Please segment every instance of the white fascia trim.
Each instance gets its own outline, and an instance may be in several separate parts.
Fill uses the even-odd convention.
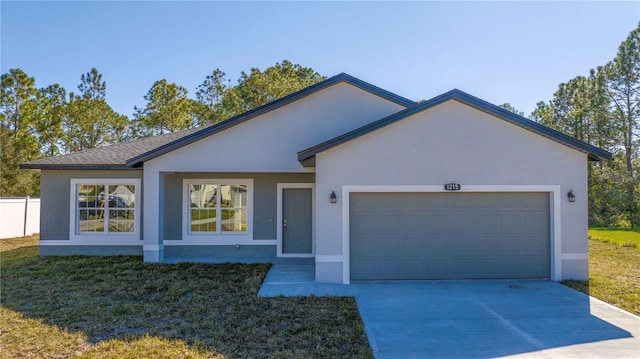
[[[188,238],[190,239],[178,240],[164,240],[164,246],[204,246],[233,245],[253,246],[256,245],[277,245],[276,240],[255,240],[243,238],[217,238],[213,239],[209,238],[204,238],[200,239]]]
[[[561,258],[563,260],[588,260],[588,253],[562,253]]]
[[[182,237],[183,245],[200,245],[200,243],[207,245],[248,244],[248,242],[253,240],[253,202],[254,192],[253,179],[209,179],[205,178],[199,179],[183,179],[183,195],[182,218]],[[238,184],[247,186],[247,228],[246,232],[234,233],[207,233],[189,234],[190,225],[189,220],[190,203],[189,184],[213,184],[220,185],[229,184],[234,185]],[[218,205],[220,202],[220,196],[217,197]],[[220,228],[220,222],[216,225]],[[165,244],[169,240],[164,240]]]
[[[315,257],[315,261],[316,263],[323,262],[321,263],[332,262],[338,262],[342,263],[344,259],[342,255],[316,255]]]
[[[80,239],[58,240],[39,240],[39,246],[143,246],[143,241],[136,239],[133,240],[129,239],[120,239],[111,237],[107,238],[109,236],[100,236],[100,237],[89,239]]]
[[[315,188],[315,183],[277,183],[277,216],[276,220],[277,236],[277,257],[296,257],[307,258],[315,256],[316,232],[315,230],[316,226],[315,203],[316,199]],[[283,253],[283,235],[282,231],[283,213],[282,207],[283,205],[283,189],[295,189],[298,188],[306,188],[311,189],[312,195],[311,205],[312,215],[312,253],[288,254]]]
[[[74,241],[73,245],[134,245],[127,242],[133,243],[140,240],[140,213],[142,206],[142,194],[141,180],[138,178],[71,178],[70,183],[70,188],[69,241],[61,241],[64,242]],[[134,213],[134,228],[133,232],[125,233],[80,233],[76,231],[77,214],[76,210],[77,200],[77,184],[103,184],[107,185],[118,184],[131,184],[135,186],[135,192],[136,204],[133,209]]]
[[[550,194],[550,209],[551,263],[551,280],[557,281],[562,277],[561,260],[562,262],[561,247],[561,189],[560,185],[469,185],[463,184],[462,189],[455,192],[546,192]],[[349,245],[350,239],[349,206],[351,192],[431,192],[436,193],[451,192],[444,190],[444,185],[342,185],[342,214],[343,284],[350,284],[350,250]]]
[[[285,258],[311,258],[315,257],[315,255],[311,253],[290,253],[288,254],[284,254],[278,255],[278,257]]]

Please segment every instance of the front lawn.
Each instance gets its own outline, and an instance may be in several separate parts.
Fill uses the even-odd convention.
[[[0,358],[35,357],[60,358],[79,355],[90,358],[162,357],[171,358],[242,358],[279,357],[284,358],[317,357],[372,357],[354,298],[329,297],[259,298],[257,292],[269,268],[269,264],[145,264],[140,257],[37,257],[37,236],[26,238],[0,240],[1,279],[0,336]]]
[[[640,250],[640,228],[631,229],[627,228],[589,228],[589,238],[595,240],[615,244]]]
[[[564,284],[633,313],[640,315],[640,231],[636,230],[604,229],[598,228],[589,230],[589,261],[590,281],[566,281]]]

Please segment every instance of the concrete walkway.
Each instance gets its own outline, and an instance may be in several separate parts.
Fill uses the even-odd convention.
[[[377,358],[488,358],[495,357],[528,358],[640,358],[640,318],[552,281],[449,281],[427,282],[371,282],[346,285],[313,283],[313,265],[276,264],[270,271],[259,293],[260,296],[329,295],[355,296],[370,344]]]

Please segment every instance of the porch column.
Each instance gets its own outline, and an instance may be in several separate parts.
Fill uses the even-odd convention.
[[[163,260],[163,209],[164,175],[160,171],[144,168],[143,195],[143,233],[144,243],[143,248],[144,262],[162,262]]]

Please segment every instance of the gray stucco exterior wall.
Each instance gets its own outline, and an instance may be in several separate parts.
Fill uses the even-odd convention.
[[[70,187],[71,179],[80,179],[84,178],[91,179],[127,178],[142,179],[142,170],[116,171],[93,171],[89,170],[79,171],[51,170],[41,170],[41,189],[40,236],[40,240],[44,241],[49,240],[69,240],[70,216]],[[142,221],[142,206],[139,206],[139,212],[140,221]],[[137,190],[139,191],[138,198],[142,197],[142,186]],[[46,255],[47,250],[41,251],[41,255]]]
[[[238,179],[254,179],[254,239],[275,239],[277,227],[276,221],[277,211],[277,183],[313,183],[315,179],[315,173],[187,173],[165,174],[165,185],[164,222],[165,240],[182,240],[182,210],[183,180],[188,178],[217,179],[231,178]],[[142,171],[135,170],[129,171],[79,171],[43,170],[41,174],[41,221],[40,236],[41,240],[69,240],[70,214],[69,202],[70,198],[70,179],[89,178],[142,178]],[[142,212],[139,219],[142,220]]]
[[[215,262],[219,263],[230,262],[241,262],[245,263],[252,262],[266,262],[276,260],[276,250],[275,246],[268,245],[242,246],[217,245],[203,246],[176,246],[174,245],[165,247],[165,256],[169,261],[176,260],[193,260],[197,258],[206,258],[206,262]]]
[[[48,245],[44,246],[39,246],[39,255],[44,256],[65,256],[74,255],[97,256],[131,255],[132,256],[143,256],[142,246],[121,246],[117,245],[103,246],[95,246],[89,245],[85,246],[77,245],[67,245],[63,246],[53,245]]]
[[[177,173],[164,175],[164,219],[163,223],[164,240],[182,240],[182,235],[183,179],[253,179],[253,240],[272,240],[277,238],[277,183],[315,183],[315,173],[224,173],[182,172]]]
[[[431,186],[440,192],[444,183],[461,183],[463,190],[473,187],[484,187],[496,192],[504,191],[509,186],[519,186],[526,189],[541,186],[558,189],[553,197],[559,200],[551,212],[560,220],[553,224],[553,238],[557,245],[552,247],[554,264],[552,276],[555,280],[588,278],[587,235],[587,155],[454,101],[450,101],[318,154],[316,158],[316,196],[321,199],[333,191],[338,195],[338,205],[319,200],[316,205],[316,281],[341,282],[348,279],[348,232],[342,224],[348,225],[348,215],[343,212],[344,190],[352,191],[351,187],[376,186]],[[572,189],[577,198],[575,203],[568,203],[566,195]]]

